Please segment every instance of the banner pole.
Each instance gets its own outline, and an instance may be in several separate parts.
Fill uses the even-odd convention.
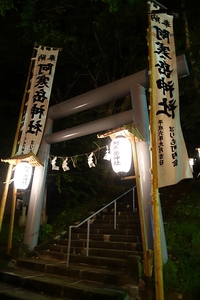
[[[11,253],[12,246],[13,232],[14,227],[15,213],[16,205],[17,189],[14,187],[13,186],[12,201],[11,214],[10,218],[10,222],[8,238],[7,250],[7,254],[10,255]]]
[[[21,105],[18,121],[16,130],[13,144],[11,153],[11,157],[15,155],[17,147],[20,130],[23,113],[26,99],[31,73],[33,66],[34,62],[35,46],[37,44],[34,44],[34,47],[32,56],[29,68],[27,79]],[[0,231],[1,233],[3,219],[4,215],[5,207],[8,193],[10,182],[12,175],[13,164],[9,164],[8,168],[7,173],[5,184],[2,196],[0,207]]]
[[[151,20],[150,7],[148,10],[148,29],[149,41],[148,39],[149,45],[149,59],[150,81],[150,123],[151,145],[151,163],[152,183],[151,181],[152,189],[151,191],[152,201],[153,229],[154,231],[154,264],[155,280],[155,284],[156,300],[164,300],[163,276],[162,250],[161,244],[160,217],[160,205],[158,189],[158,183],[157,160],[156,137],[155,114],[156,116],[155,109],[155,105],[154,101],[155,97],[153,88],[154,76],[154,65],[152,51],[153,51],[152,47],[151,32]]]

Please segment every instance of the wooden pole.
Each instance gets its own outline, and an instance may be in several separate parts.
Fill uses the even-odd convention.
[[[148,17],[148,21],[149,27],[148,25],[149,41],[149,59],[150,81],[150,122],[151,144],[151,151],[152,155],[151,162],[152,184],[152,211],[153,219],[154,241],[154,264],[155,280],[155,284],[156,300],[164,300],[163,276],[162,250],[161,242],[160,219],[160,204],[158,190],[158,183],[157,160],[156,136],[155,115],[156,117],[155,105],[154,100],[155,102],[155,97],[153,88],[154,76],[154,64],[153,57],[152,52],[153,54],[151,35],[151,15],[149,10]]]
[[[16,199],[17,191],[15,187],[13,187],[12,204],[10,220],[9,234],[8,237],[7,254],[10,255],[11,253],[12,245],[13,231],[14,225],[15,213],[16,203]]]

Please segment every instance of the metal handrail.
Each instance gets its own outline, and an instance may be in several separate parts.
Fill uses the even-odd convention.
[[[87,222],[87,235],[86,252],[86,256],[90,255],[89,254],[89,245],[90,227],[90,220],[99,213],[114,203],[114,229],[116,229],[116,215],[117,217],[116,211],[117,207],[116,203],[118,199],[122,198],[124,196],[132,190],[133,190],[133,209],[135,206],[134,191],[136,187],[135,185],[134,187],[130,189],[112,201],[100,209],[78,224],[69,226],[68,244],[67,257],[66,267],[70,266],[69,265],[69,261],[71,242],[71,234],[72,228],[77,228]]]

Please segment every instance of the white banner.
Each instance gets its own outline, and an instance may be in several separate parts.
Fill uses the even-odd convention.
[[[52,48],[43,46],[38,46],[40,47],[36,48],[37,52],[34,65],[33,72],[30,82],[30,89],[28,92],[28,99],[25,105],[26,106],[23,117],[22,121],[21,134],[17,154],[15,155],[19,155],[26,154],[32,152],[36,155],[38,151],[43,134],[44,129],[47,115],[50,97],[53,81],[57,59],[59,49]]]
[[[179,93],[177,71],[173,26],[173,16],[158,11],[160,7],[150,2],[151,13],[150,30],[149,34],[151,35],[150,56],[152,68],[151,71],[151,75],[153,79],[152,90],[154,96],[153,103],[155,110],[154,120],[156,129],[156,142],[157,160],[158,182],[158,187],[161,187],[178,183],[181,180],[185,178],[191,178],[192,174],[187,152],[180,124],[179,101]]]

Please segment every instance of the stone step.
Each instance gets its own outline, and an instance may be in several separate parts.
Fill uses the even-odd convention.
[[[109,257],[123,259],[127,259],[128,256],[133,255],[141,255],[141,252],[137,251],[123,250],[109,249],[95,248],[91,248],[90,246],[89,251],[89,255],[94,256],[106,257],[109,258]],[[72,248],[71,252],[74,254],[80,254],[85,255],[86,251],[86,248],[82,248],[72,247]]]
[[[114,249],[100,248],[101,246],[100,244],[98,248],[92,248],[90,245],[89,250],[89,255],[92,256],[108,257],[117,258],[126,258],[131,255],[141,255],[141,251],[131,250],[118,250]],[[86,255],[86,247],[81,247],[71,246],[70,250],[70,254],[82,255]],[[62,253],[58,251],[57,252],[57,247],[53,247],[49,249],[49,250],[56,253]],[[62,252],[65,253],[67,252],[67,246],[66,248],[62,250],[66,250]]]
[[[91,230],[99,229],[103,229],[107,230],[110,229],[114,229],[114,222],[107,223],[105,222],[101,222],[101,219],[99,222],[94,221],[94,223],[90,226]],[[132,229],[136,231],[139,229],[140,229],[140,225],[135,223],[132,223],[128,221],[127,221],[123,223],[118,223],[117,221],[116,228],[117,229]],[[83,225],[79,228],[87,228],[87,224]]]
[[[126,212],[125,211],[123,212],[118,211],[116,216],[118,220],[119,219],[133,219],[136,221],[134,222],[139,222],[139,215],[134,213],[135,212],[130,212],[129,214]],[[112,213],[110,212],[106,212],[108,213],[103,213],[99,215],[96,216],[96,219],[103,219],[105,218],[114,219],[114,215],[113,211]]]
[[[117,299],[121,300],[126,298],[127,292],[125,289],[116,288],[112,286],[93,283],[83,280],[78,280],[75,278],[64,277],[53,274],[46,274],[39,272],[31,270],[14,269],[12,272],[0,271],[1,282],[11,284],[15,287],[23,287],[24,290],[32,290],[39,295],[48,296],[46,299],[67,299],[82,300],[91,299],[95,300],[108,299],[112,300]],[[34,299],[40,299],[37,295]],[[23,298],[16,298],[16,297],[12,299],[25,299]],[[26,299],[29,299],[28,294]]]
[[[27,299],[32,300],[73,300],[69,298],[51,297],[50,295],[46,295],[39,293],[33,292],[18,286],[14,285],[8,283],[0,282],[0,296],[1,300],[10,300],[12,299],[27,300]]]
[[[70,261],[76,263],[82,263],[90,265],[102,266],[114,268],[123,269],[127,269],[127,258],[104,257],[93,256],[89,254],[89,256],[83,255],[70,254]],[[38,254],[39,257],[43,257],[44,259],[44,255],[50,259],[62,261],[66,261],[67,259],[67,253],[63,253],[45,250],[41,250]]]
[[[99,226],[96,227],[98,228],[91,227],[90,230],[90,239],[94,239],[91,236],[94,234],[101,234],[108,235],[112,235],[114,239],[114,236],[123,235],[140,235],[140,228],[124,228],[123,226],[119,226],[122,228],[113,229],[114,226],[106,226],[106,228]],[[76,234],[83,233],[87,232],[87,228],[79,227],[77,228],[72,228],[72,234]]]
[[[119,203],[118,203],[116,207],[116,211],[119,212],[123,212],[130,213],[134,212],[134,209],[133,204]],[[114,212],[114,206],[110,206],[106,208],[101,211],[101,213],[105,213]]]
[[[113,270],[104,268],[98,268],[98,269],[91,265],[79,264],[73,264],[72,261],[69,265],[69,267],[65,268],[65,272],[66,276],[71,276],[80,280],[87,280],[91,282],[101,283],[105,283],[111,285],[122,286],[128,283],[129,281],[127,274],[127,272],[123,270],[121,271]],[[59,274],[58,266],[55,265],[48,269],[49,274],[51,271],[55,274]]]
[[[98,268],[103,266],[104,267],[108,268],[121,269],[127,269],[129,265],[128,262],[129,256],[128,259],[124,259],[103,257],[90,256],[74,255],[70,255],[69,261],[74,263],[83,264],[94,265]],[[137,266],[133,264],[133,268],[135,269],[136,267]],[[140,256],[136,256],[132,256],[129,257],[138,257]]]
[[[102,266],[110,268],[123,269],[127,269],[127,259],[125,259],[102,257],[90,256],[70,255],[70,261],[74,262],[79,263],[93,264],[97,266]]]
[[[88,280],[92,282],[104,283],[111,284],[119,286],[122,286],[130,282],[134,283],[132,282],[138,283],[139,279],[138,270],[138,257],[135,257],[135,262],[132,255],[132,271],[134,267],[134,273],[131,274],[127,272],[127,269],[122,269],[111,268],[100,266],[96,267],[96,265],[80,263],[79,264],[73,263],[71,260],[68,267],[66,267],[66,262],[64,259],[63,261],[53,260],[51,256],[45,255],[44,254],[43,258],[33,259],[22,259],[17,262],[17,267],[20,268],[32,270],[39,272],[42,272],[46,274],[53,274],[66,277],[70,277],[77,278],[77,280]]]
[[[70,277],[77,278],[77,280],[88,280],[101,283],[115,284],[119,286],[123,285],[128,283],[127,271],[123,270],[110,269],[100,266],[97,270],[96,266],[85,264],[77,264],[70,262],[69,267],[66,267],[66,261],[64,260],[62,261],[54,260],[50,257],[45,255],[43,259],[39,258],[34,261],[20,260],[18,263],[19,266],[28,269],[33,270],[37,269],[37,270],[46,274],[56,274],[60,276]]]
[[[96,233],[91,233],[90,231],[90,240],[103,241],[112,241],[131,242],[141,242],[141,235],[138,234],[138,231],[137,233],[138,235],[135,234],[135,235],[132,234],[132,230],[128,231],[122,230],[117,230],[118,234],[114,235],[106,230],[97,230]],[[72,240],[78,239],[81,240],[88,238],[86,232],[82,232],[82,230],[77,230],[77,233],[72,233]]]
[[[116,220],[116,224],[120,224],[118,225],[124,224],[122,225],[130,224],[131,228],[133,226],[140,226],[139,221],[134,219],[135,218],[128,218],[128,215],[126,218],[123,216],[117,216]],[[109,216],[110,217],[105,216],[107,217],[102,216],[101,218],[99,217],[94,220],[91,221],[93,221],[92,224],[93,226],[97,224],[101,224],[103,226],[105,224],[114,224],[114,218]]]
[[[140,243],[123,242],[119,242],[113,241],[115,242],[105,241],[101,242],[101,244],[100,245],[98,241],[94,241],[90,240],[89,244],[91,248],[99,248],[99,247],[107,249],[125,250],[136,251],[142,251],[142,244]],[[59,240],[58,244],[50,244],[48,249],[51,251],[63,252],[67,252],[67,240],[66,243],[63,245]],[[87,240],[85,239],[83,240],[72,240],[71,243],[71,247],[80,247],[85,248],[87,243]]]

